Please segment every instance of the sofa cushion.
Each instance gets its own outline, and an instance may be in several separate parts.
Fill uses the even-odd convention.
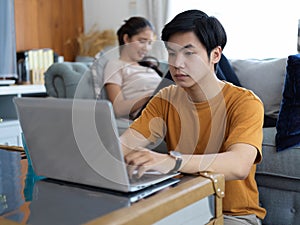
[[[282,103],[280,109],[278,121],[276,126],[277,130],[276,138],[277,150],[280,151],[296,146],[300,146],[300,54],[295,55],[289,55],[287,63],[287,70],[285,80]]]
[[[232,66],[242,86],[253,91],[262,101],[264,104],[265,115],[277,119],[278,117],[282,95],[282,89],[283,87],[286,68],[286,58],[277,58],[275,59],[261,59],[263,60],[255,59],[231,59]]]
[[[300,219],[299,207],[300,197],[299,193],[300,191],[300,148],[296,146],[288,151],[277,152],[275,141],[276,127],[271,128],[264,128],[263,131],[264,136],[263,143],[263,159],[261,163],[257,165],[256,177],[259,193],[260,204],[267,210],[267,214],[262,223],[266,225],[283,224],[297,224]]]
[[[267,210],[267,214],[262,223],[264,225],[294,225],[299,224],[300,218],[300,208],[299,204],[300,200],[300,196],[299,192],[295,191],[291,191],[274,187],[274,188],[267,186],[262,185],[258,187],[259,193],[260,202],[261,206]],[[279,181],[287,185],[293,186],[298,183],[288,183],[284,180]],[[265,177],[260,177],[256,180],[265,183]]]
[[[257,165],[257,174],[270,175],[285,178],[297,179],[300,185],[300,147],[295,147],[287,151],[277,152],[276,149],[275,136],[277,131],[275,127],[271,128],[263,128],[263,147],[262,145],[263,152],[263,159],[261,163]],[[299,191],[300,189],[299,185],[298,187]]]

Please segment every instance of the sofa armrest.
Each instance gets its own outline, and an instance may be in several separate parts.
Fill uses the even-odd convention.
[[[48,95],[52,97],[65,98],[82,98],[91,99],[95,98],[95,95],[93,87],[93,82],[91,74],[87,65],[83,63],[75,62],[65,62],[61,63],[56,63],[52,64],[44,74],[45,78],[45,84],[46,90]]]
[[[266,174],[280,176],[282,177],[300,179],[300,147],[296,147],[280,152],[276,151],[275,137],[276,133],[276,127],[270,128],[263,128],[264,139],[263,140],[263,161],[257,165],[257,173],[262,174]],[[300,182],[299,185],[300,187]]]

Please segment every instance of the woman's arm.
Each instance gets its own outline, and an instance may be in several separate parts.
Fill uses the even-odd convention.
[[[116,84],[111,83],[107,83],[105,86],[108,98],[113,104],[113,108],[116,116],[117,117],[127,116],[133,113],[137,110],[141,108],[148,100],[151,97],[145,95],[138,99],[132,99],[128,100],[124,99],[124,97],[120,86]]]

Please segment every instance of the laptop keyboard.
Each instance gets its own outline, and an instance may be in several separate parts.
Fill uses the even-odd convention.
[[[164,174],[162,174],[158,172],[154,172],[150,171],[152,172],[146,172],[142,177],[138,178],[137,173],[134,173],[130,179],[130,183],[133,184],[142,184],[147,182],[151,182],[151,181],[159,179],[161,177],[167,176]]]

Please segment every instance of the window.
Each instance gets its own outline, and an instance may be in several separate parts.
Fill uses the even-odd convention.
[[[229,58],[233,59],[252,58],[262,58],[286,57],[289,55],[297,53],[298,29],[298,21],[300,18],[299,8],[300,10],[300,1],[287,0],[283,1],[259,0],[244,1],[228,0],[170,0],[169,17],[168,21],[180,12],[190,9],[198,9],[204,11],[209,15],[218,18],[223,25],[227,33],[228,41],[223,53]]]

